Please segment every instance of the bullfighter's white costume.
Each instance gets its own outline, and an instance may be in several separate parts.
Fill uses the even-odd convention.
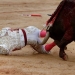
[[[18,50],[26,46],[27,45],[31,45],[33,49],[40,53],[47,53],[46,49],[45,51],[45,46],[43,45],[39,45],[37,44],[41,42],[41,41],[39,37],[40,35],[41,30],[33,26],[28,26],[30,27],[27,27],[23,29],[12,29],[8,27],[4,28],[0,31],[0,54],[8,54],[13,51],[16,50]]]

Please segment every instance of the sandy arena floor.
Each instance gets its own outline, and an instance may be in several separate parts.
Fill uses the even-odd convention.
[[[10,56],[0,55],[0,75],[74,75],[75,73],[75,45],[74,47],[75,43],[73,42],[67,46],[69,48],[66,50],[66,54],[67,53],[69,57],[68,61],[64,61],[60,58],[59,57],[58,55],[59,49],[56,45],[48,55],[46,54],[40,54],[34,53],[34,50],[29,46],[24,47],[23,49],[19,51],[13,52]],[[0,0],[0,30],[2,27],[6,27],[8,26],[14,28],[22,28],[28,26],[33,25],[41,29],[43,28],[43,26],[49,18],[50,17],[46,15],[48,14],[52,14],[58,5],[61,0]],[[43,16],[41,17],[31,17],[25,16],[28,14],[40,14]],[[54,41],[52,39],[48,39],[50,40],[47,43]]]

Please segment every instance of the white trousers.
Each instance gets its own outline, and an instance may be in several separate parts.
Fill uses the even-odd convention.
[[[39,45],[37,44],[41,42],[40,38],[40,34],[41,30],[33,26],[30,26],[24,29],[26,31],[27,39],[27,45],[29,45],[35,50],[40,53],[47,53],[45,49],[44,45]]]
[[[11,28],[3,28],[0,32],[0,54],[9,54],[11,51],[20,49],[24,47],[25,45],[25,43],[26,39],[25,41],[24,36],[21,29],[17,30],[19,31],[15,30],[12,31]],[[24,29],[26,33],[27,41],[27,45],[29,45],[35,50],[40,53],[47,53],[43,45],[39,45],[37,44],[41,42],[39,35],[41,30],[40,30],[37,28],[33,26],[31,26],[24,28]]]
[[[13,30],[13,31],[9,28],[3,28],[0,32],[0,54],[8,54],[12,51],[16,49],[21,49],[22,45],[21,47],[21,41],[19,31],[20,30],[16,31],[18,30]]]

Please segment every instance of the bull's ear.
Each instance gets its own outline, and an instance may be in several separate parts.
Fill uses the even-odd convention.
[[[47,32],[45,37],[41,43],[39,44],[44,45],[46,43],[49,38],[49,32]]]

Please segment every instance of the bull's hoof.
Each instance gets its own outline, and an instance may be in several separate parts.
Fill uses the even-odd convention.
[[[61,56],[59,57],[66,61],[68,60],[68,55],[65,53],[60,52],[59,56]]]
[[[68,55],[65,54],[62,58],[63,60],[67,61],[68,59]]]

